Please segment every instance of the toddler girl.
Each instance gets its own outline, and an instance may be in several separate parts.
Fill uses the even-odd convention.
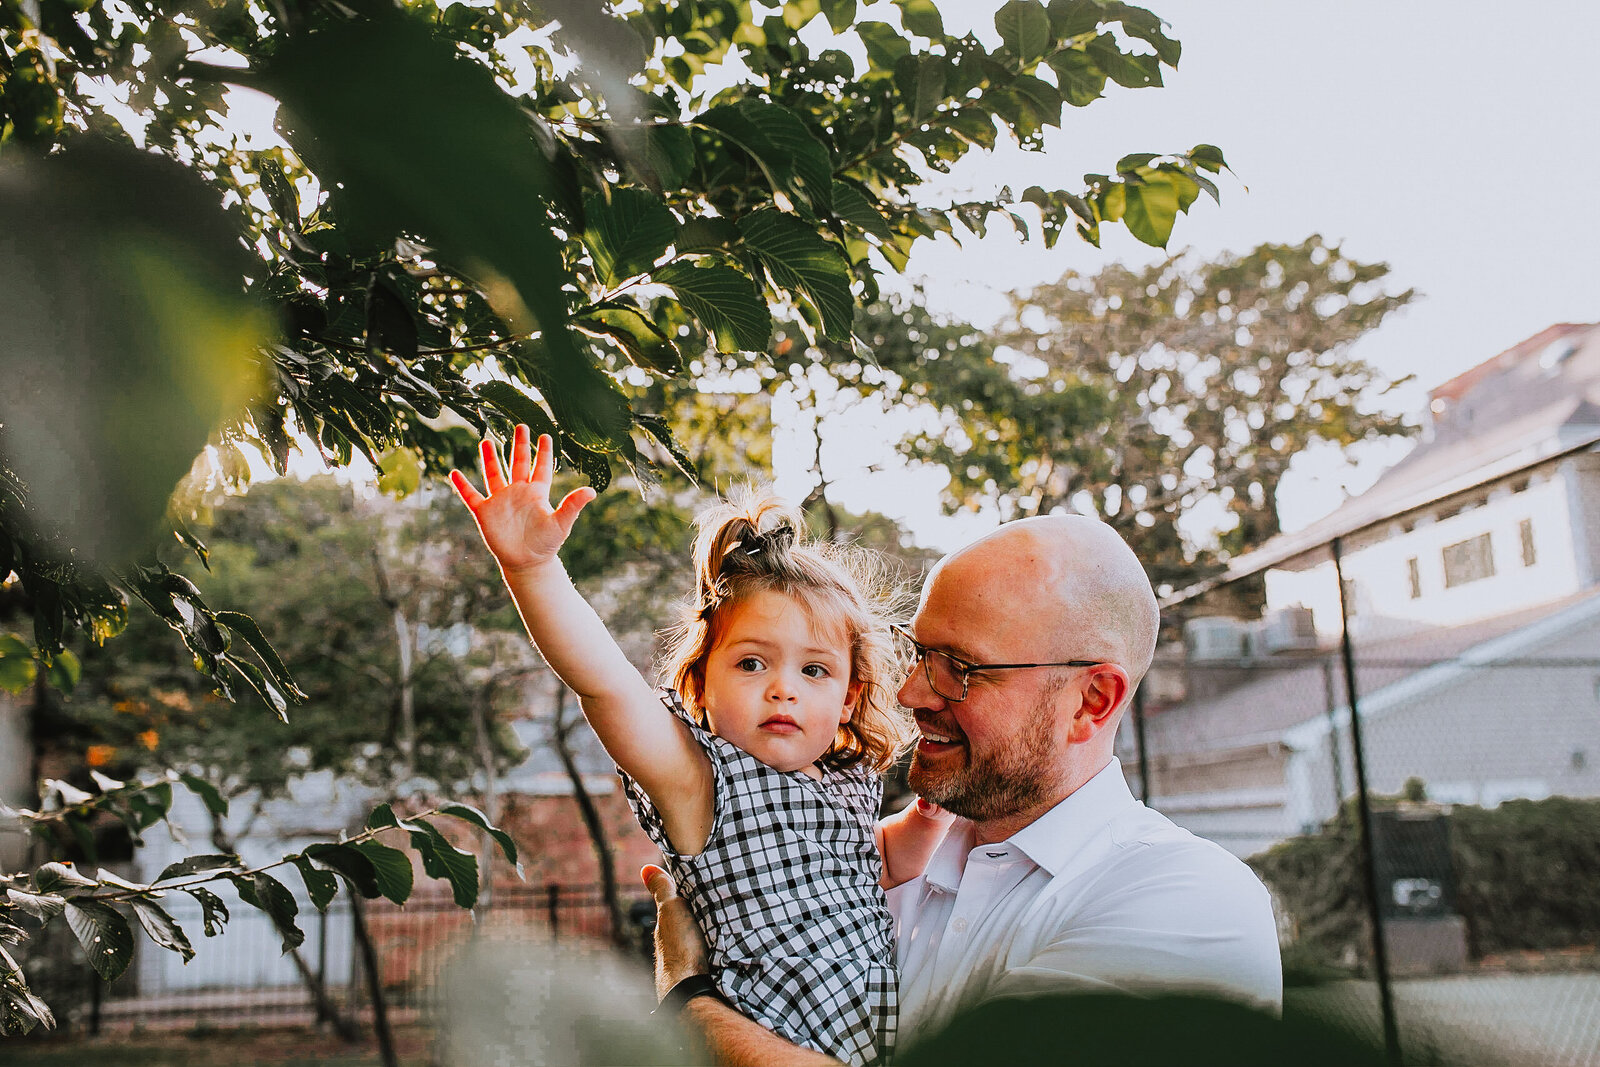
[[[873,842],[883,774],[910,733],[894,701],[897,671],[890,632],[838,547],[799,542],[799,514],[770,497],[703,515],[695,545],[696,597],[687,617],[670,635],[665,690],[655,691],[629,662],[566,575],[556,554],[594,490],[577,488],[551,509],[552,447],[547,435],[531,450],[528,429],[515,428],[508,477],[492,440],[481,445],[487,496],[480,495],[458,470],[451,478],[497,560],[531,637],[552,668],[579,697],[586,716],[621,772],[635,814],[662,854],[706,937],[717,988],[739,1011],[796,1043],[856,1064],[882,1062],[893,1048],[897,990],[890,919],[881,888],[918,875],[947,824],[910,811],[886,822]]]

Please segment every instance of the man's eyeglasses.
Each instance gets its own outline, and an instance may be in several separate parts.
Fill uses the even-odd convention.
[[[929,685],[938,696],[949,702],[962,702],[968,697],[969,676],[975,672],[1027,669],[1045,667],[1084,667],[1102,665],[1105,661],[1079,660],[1039,663],[970,663],[942,651],[925,646],[916,640],[905,625],[891,624],[892,631],[909,647],[914,666],[917,661],[922,664]]]

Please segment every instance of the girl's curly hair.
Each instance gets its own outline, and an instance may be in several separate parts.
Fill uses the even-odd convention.
[[[909,743],[912,726],[895,698],[901,668],[887,620],[903,594],[876,555],[858,547],[807,538],[801,512],[767,491],[744,489],[698,516],[694,547],[695,593],[677,624],[666,631],[661,674],[680,695],[696,719],[704,725],[705,663],[719,636],[718,620],[723,609],[762,591],[778,592],[802,602],[814,620],[839,622],[849,636],[852,682],[860,687],[851,719],[840,725],[835,740],[822,759],[833,768],[845,768],[862,762],[882,774]]]

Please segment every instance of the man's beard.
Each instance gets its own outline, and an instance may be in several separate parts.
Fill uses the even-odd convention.
[[[999,751],[977,755],[968,744],[966,767],[934,770],[922,764],[920,757],[914,754],[908,777],[909,784],[920,795],[959,816],[978,822],[1011,816],[1035,807],[1047,799],[1051,786],[1045,771],[1057,755],[1057,746],[1053,736],[1054,700],[1058,690],[1051,686],[1034,706],[1017,740]]]

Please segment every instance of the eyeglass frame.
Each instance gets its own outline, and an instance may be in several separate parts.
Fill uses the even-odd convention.
[[[922,644],[912,634],[908,626],[901,623],[890,623],[890,629],[909,643],[917,655],[911,669],[920,661],[927,682],[931,690],[943,700],[953,703],[965,702],[969,694],[969,674],[979,671],[1014,670],[1047,667],[1084,667],[1104,665],[1110,661],[1080,660],[1033,663],[970,663],[948,652]],[[931,659],[932,655],[942,656],[957,666],[961,685],[961,697],[951,697],[939,691],[934,680]]]

